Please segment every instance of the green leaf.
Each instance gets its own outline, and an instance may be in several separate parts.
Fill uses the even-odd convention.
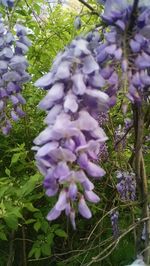
[[[10,171],[7,167],[5,170],[6,175],[9,177],[10,177]]]
[[[11,165],[12,165],[18,162],[18,161],[20,157],[20,153],[17,153],[13,154],[13,155],[11,159]]]
[[[38,232],[41,227],[41,225],[40,221],[38,221],[33,225],[35,226],[33,226],[36,232]]]
[[[15,12],[23,16],[27,16],[27,15],[26,11],[22,9],[23,10],[16,10]]]
[[[0,232],[0,239],[3,240],[7,240],[6,234],[4,232]]]
[[[67,233],[63,230],[61,229],[57,229],[55,232],[56,235],[60,237],[67,238],[68,237]]]
[[[41,249],[40,248],[36,248],[34,254],[35,254],[35,258],[38,259],[40,258],[41,254]]]
[[[41,225],[41,228],[44,233],[46,233],[48,231],[49,227],[49,226],[48,222],[44,220]]]
[[[25,221],[25,224],[30,224],[35,222],[37,220],[33,219],[29,219]]]
[[[4,218],[5,221],[8,227],[12,229],[16,230],[18,226],[18,221],[17,217],[11,214],[12,215],[9,215],[5,217]]]
[[[31,212],[33,212],[40,211],[36,208],[35,208],[31,202],[26,203],[24,204],[24,208],[25,208]]]
[[[32,248],[29,253],[28,255],[28,259],[29,258],[33,256],[35,251],[35,248]]]
[[[0,198],[2,198],[4,194],[8,189],[8,185],[7,187],[3,187],[3,189],[1,186],[0,193]]]
[[[45,243],[43,245],[42,243],[41,250],[43,255],[45,255],[50,256],[51,254],[51,249],[49,245],[50,244]]]
[[[21,191],[21,194],[25,196],[26,195],[30,194],[35,188],[36,185],[42,180],[42,176],[38,173],[34,174],[36,175],[31,176],[29,180],[24,184],[20,191]]]
[[[54,237],[54,235],[55,234],[52,233],[48,234],[48,235],[46,239],[48,244],[51,245],[52,245]]]

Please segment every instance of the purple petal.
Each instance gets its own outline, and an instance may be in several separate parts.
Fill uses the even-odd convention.
[[[88,219],[92,217],[92,216],[91,212],[86,203],[84,199],[84,197],[80,197],[82,198],[79,200],[78,208],[79,212],[84,218]]]
[[[90,53],[90,52],[87,47],[88,47],[88,42],[82,39],[77,39],[79,40],[74,40],[72,43],[72,44],[75,48],[74,49],[74,55],[75,57],[79,57],[84,54],[85,55],[91,54]]]
[[[11,94],[10,98],[13,104],[13,105],[17,105],[19,102],[18,98],[16,96],[12,95]]]
[[[70,220],[74,230],[76,230],[75,216],[75,211],[73,210],[71,210],[70,215]]]
[[[111,44],[113,45],[110,45],[105,48],[105,52],[112,55],[114,54],[117,48],[116,44]]]
[[[85,198],[89,201],[94,203],[98,203],[100,200],[100,198],[92,191],[87,191],[87,190],[83,193],[85,194]]]
[[[46,144],[40,148],[39,149],[37,153],[37,156],[41,157],[46,155],[50,153],[50,151],[54,150],[55,149],[59,146],[58,142],[51,142]]]
[[[67,200],[67,192],[64,190],[62,190],[59,195],[58,201],[56,202],[55,207],[56,210],[61,211],[65,209],[66,208]]]
[[[130,41],[130,46],[132,50],[132,51],[136,53],[140,51],[141,47],[140,43],[139,43],[136,41],[132,39]]]
[[[146,85],[150,85],[150,77],[145,69],[145,72],[143,69],[140,73],[140,78],[143,84]]]
[[[99,71],[95,71],[95,72],[91,77],[89,81],[89,84],[93,86],[94,87],[100,88],[105,86],[105,82],[104,78],[100,75]]]
[[[53,79],[53,75],[50,71],[49,73],[45,75],[39,79],[34,83],[34,86],[39,87],[46,87],[52,84]]]
[[[82,171],[77,171],[76,173],[77,181],[78,179],[80,183],[81,183],[85,190],[93,190],[94,189],[94,185],[93,184],[87,177],[83,171],[81,170]]]
[[[17,41],[16,44],[16,53],[20,53],[23,54],[27,53],[29,48],[28,49],[28,45],[27,47],[24,43]]]
[[[26,101],[23,96],[19,93],[17,94],[16,95],[19,101],[22,105],[26,103]]]
[[[81,111],[79,112],[79,116],[78,120],[75,121],[75,123],[78,129],[79,128],[81,130],[91,131],[98,127],[98,123],[88,112],[83,110],[84,111]]]
[[[2,60],[0,60],[0,69],[2,70],[6,70],[8,66],[8,63],[6,61]]]
[[[101,74],[104,79],[109,79],[113,72],[113,68],[109,67],[111,66],[107,66],[101,70]]]
[[[103,142],[107,140],[108,140],[108,138],[105,133],[103,129],[102,128],[98,126],[94,131],[90,132],[90,135],[94,138],[101,140]]]
[[[142,52],[140,56],[139,54],[135,61],[135,65],[141,69],[143,69],[149,67],[150,67],[150,55],[146,54],[148,53]]]
[[[20,116],[18,117],[24,117],[25,116],[25,112],[19,107],[17,105],[17,108],[15,109],[16,113]]]
[[[70,170],[67,164],[65,163],[67,162],[62,162],[64,161],[60,162],[59,162],[56,167],[53,173],[53,174],[55,178],[59,179],[60,184],[62,181],[62,183],[67,180],[70,175]]]
[[[68,194],[68,195],[71,200],[75,200],[77,196],[77,190],[78,192],[77,185],[73,182],[72,182],[69,187]]]
[[[7,47],[6,47],[1,51],[0,52],[0,57],[2,57],[10,59],[13,57],[13,52],[11,48]]]
[[[18,121],[19,119],[18,115],[13,111],[11,111],[11,116],[14,121]]]
[[[69,94],[65,97],[64,106],[65,111],[69,111],[69,110],[74,113],[78,110],[77,96],[76,98],[76,96],[72,94]]]
[[[6,73],[2,76],[2,77],[4,81],[11,81],[9,82],[14,81],[16,81],[14,82],[19,81],[20,81],[21,77],[16,71],[10,71]]]
[[[39,103],[39,107],[42,109],[46,110],[49,109],[53,106],[54,102],[61,99],[64,95],[64,87],[63,83],[56,83],[49,91],[42,101]]]
[[[60,216],[61,212],[61,211],[55,209],[55,206],[48,214],[46,218],[47,218],[48,221],[51,221],[56,219]]]
[[[88,162],[88,164],[86,168],[85,169],[89,175],[91,175],[93,177],[98,177],[96,178],[104,176],[106,173],[101,167],[91,162]]]
[[[117,20],[116,25],[118,25],[124,32],[125,28],[125,23],[121,20]]]
[[[68,149],[72,151],[76,150],[75,149],[76,144],[75,144],[74,140],[70,139],[67,139],[64,144],[63,147]]]
[[[120,60],[122,56],[122,49],[120,48],[118,48],[114,53],[115,58],[118,60]]]
[[[97,70],[99,70],[99,67],[97,63],[94,59],[93,56],[89,55],[88,57],[87,55],[84,59],[83,63],[83,67],[82,69],[84,74],[89,74]]]
[[[49,125],[54,123],[57,117],[60,113],[62,109],[62,105],[58,104],[56,104],[48,113],[48,114],[45,119],[44,122],[48,124]]]
[[[109,101],[109,96],[104,92],[98,90],[92,89],[87,89],[86,92],[87,95],[92,98],[95,98],[96,102],[97,102],[99,107],[101,107],[101,109],[103,109],[107,108],[107,105]]]
[[[47,142],[48,141],[53,139],[53,137],[51,133],[52,132],[51,129],[52,129],[50,126],[48,127],[44,130],[34,139],[34,143],[37,145],[41,145]]]
[[[20,70],[18,69],[23,66],[22,65],[26,66],[25,67],[25,69],[28,65],[27,59],[23,56],[21,55],[16,55],[11,59],[10,64],[11,68],[16,69]]]
[[[70,202],[67,202],[65,210],[65,213],[67,216],[70,215],[71,211],[71,207]]]
[[[68,61],[63,61],[65,62],[61,62],[57,69],[56,76],[55,74],[55,79],[58,80],[63,79],[61,80],[65,79],[68,79],[70,76],[70,67],[71,63]]]
[[[76,157],[70,150],[63,148],[60,147],[54,150],[50,151],[50,155],[53,160],[56,161],[60,160],[64,161],[73,162],[76,160]]]
[[[57,186],[54,190],[54,188],[50,188],[46,190],[46,195],[50,197],[56,195],[58,191],[58,187]]]
[[[83,77],[84,78],[82,74],[78,73],[74,75],[73,75],[72,79],[73,83],[73,92],[77,95],[82,95],[84,94],[86,90],[86,87],[84,81]]]

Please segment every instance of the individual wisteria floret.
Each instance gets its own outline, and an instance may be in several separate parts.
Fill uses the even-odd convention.
[[[26,71],[28,64],[27,60],[24,56],[28,50],[28,48],[31,44],[29,40],[26,35],[27,35],[27,31],[25,27],[20,25],[16,25],[16,36],[13,36],[12,34],[4,24],[1,18],[0,23],[0,127],[3,133],[3,134],[7,135],[11,129],[11,125],[12,121],[18,121],[24,114],[21,105],[25,104],[25,100],[21,94],[22,84],[29,80],[29,75]]]
[[[113,234],[116,239],[119,235],[119,227],[118,223],[119,213],[118,211],[112,211],[110,215],[111,222]]]
[[[117,187],[117,190],[120,196],[121,200],[126,201],[134,201],[136,198],[136,183],[135,174],[132,172],[128,172],[122,171],[124,172],[118,171],[117,170],[117,175],[118,183],[116,187]]]
[[[38,137],[34,140],[36,153],[36,160],[38,168],[45,177],[44,182],[44,186],[46,193],[49,197],[59,194],[58,199],[52,210],[48,213],[47,218],[50,221],[56,219],[64,211],[70,219],[74,229],[76,228],[75,221],[75,217],[78,211],[84,218],[90,219],[92,215],[86,201],[94,203],[99,202],[100,198],[94,191],[94,187],[93,182],[89,179],[93,178],[99,180],[105,175],[105,171],[97,164],[102,143],[103,145],[107,139],[105,132],[100,126],[97,119],[100,112],[107,112],[109,105],[109,96],[101,90],[105,85],[105,79],[102,77],[100,68],[96,61],[94,56],[90,49],[90,42],[82,38],[78,38],[71,43],[63,52],[58,54],[53,64],[51,72],[50,72],[38,80],[35,85],[39,87],[43,87],[49,91],[44,99],[40,102],[39,107],[45,110],[47,114],[45,121],[47,125],[46,129],[40,133]]]
[[[0,5],[4,5],[3,6],[12,8],[14,6],[15,0],[0,0]]]
[[[79,30],[80,29],[82,24],[81,20],[79,16],[76,16],[75,20],[74,21],[74,26],[76,30]]]

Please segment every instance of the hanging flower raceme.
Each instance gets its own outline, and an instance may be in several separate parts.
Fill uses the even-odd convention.
[[[37,166],[45,177],[44,182],[44,187],[48,196],[52,196],[59,194],[58,199],[54,207],[49,213],[47,217],[48,220],[53,220],[60,216],[63,210],[69,217],[74,228],[75,228],[75,216],[77,211],[84,217],[89,219],[92,215],[86,201],[96,203],[101,199],[94,193],[94,186],[89,177],[99,180],[106,173],[97,163],[98,158],[101,146],[107,140],[107,136],[99,125],[97,119],[99,112],[107,112],[109,105],[109,96],[101,90],[105,85],[105,81],[100,72],[100,68],[91,52],[89,42],[80,38],[73,41],[69,47],[62,53],[58,54],[51,71],[36,82],[35,86],[47,88],[48,92],[44,99],[40,102],[39,107],[45,110],[47,113],[45,120],[47,126],[34,141],[35,145],[34,149],[37,150],[36,157]]]
[[[150,93],[149,89],[150,81],[149,69],[150,65],[150,18],[150,2],[145,0],[139,2],[137,10],[137,17],[134,23],[134,30],[130,32],[129,26],[131,22],[132,18],[131,18],[134,0],[130,0],[132,1],[107,0],[105,4],[105,8],[103,16],[102,16],[109,26],[109,31],[106,32],[105,35],[106,42],[101,45],[98,49],[99,51],[98,60],[102,63],[106,64],[110,60],[108,69],[110,74],[111,69],[117,64],[118,73],[113,72],[114,85],[110,84],[110,87],[108,91],[109,96],[116,96],[118,89],[131,100],[132,104],[133,102],[140,103],[142,99],[146,99]],[[118,85],[117,81],[117,75],[121,76],[120,75],[121,71],[122,78]],[[120,63],[120,71],[118,67]]]
[[[124,172],[118,171],[117,174],[118,183],[117,186],[117,190],[119,194],[121,199],[125,201],[127,200],[130,201],[134,201],[136,197],[136,185],[135,174],[132,172]]]
[[[22,84],[29,80],[29,75],[26,71],[28,64],[27,60],[24,55],[28,50],[29,45],[30,47],[30,42],[26,35],[27,35],[26,28],[20,25],[16,25],[16,35],[18,36],[13,36],[12,34],[4,24],[1,18],[0,23],[0,124],[3,134],[8,134],[11,128],[11,121],[18,121],[24,114],[21,105],[25,104],[25,100],[20,93],[22,89]]]
[[[119,235],[119,227],[118,223],[119,213],[118,211],[112,211],[110,215],[110,217],[112,228],[113,234],[116,239]]]

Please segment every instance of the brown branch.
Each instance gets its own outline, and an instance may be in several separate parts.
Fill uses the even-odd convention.
[[[134,126],[135,132],[135,152],[134,169],[136,174],[136,178],[139,192],[139,200],[141,203],[142,218],[146,217],[150,217],[148,203],[148,190],[146,173],[145,168],[143,155],[142,150],[143,141],[144,129],[144,117],[143,104],[142,102],[140,106],[139,106],[135,104],[133,107]],[[145,248],[144,257],[145,263],[150,266],[150,249],[146,248],[149,246],[150,240],[150,219],[148,219],[145,223],[146,232],[145,235],[146,238],[144,242],[144,250]],[[137,248],[138,254],[142,247],[141,236],[143,228],[143,226],[138,227]]]
[[[83,0],[77,0],[80,2],[85,6],[91,11],[92,11],[92,14],[94,14],[98,16],[99,18],[100,14],[97,12],[96,12],[94,8],[86,2]]]
[[[14,260],[14,256],[15,250],[14,249],[14,245],[15,231],[13,231],[10,233],[10,237],[9,242],[10,240],[9,245],[9,251],[7,263],[7,266],[12,266]]]
[[[117,141],[115,145],[115,147],[126,137],[129,132],[133,127],[133,125],[131,125],[126,131],[122,138]]]

